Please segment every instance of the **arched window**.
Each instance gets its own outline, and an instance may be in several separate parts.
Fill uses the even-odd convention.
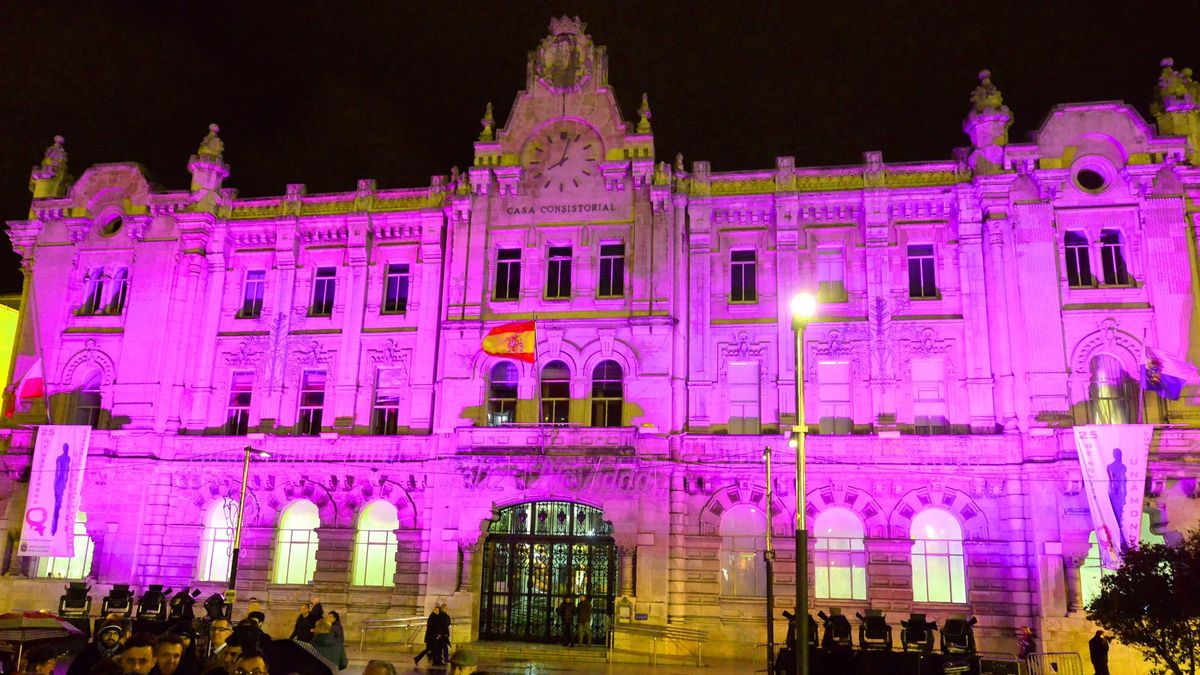
[[[929,507],[917,514],[911,521],[910,537],[913,541],[912,554],[913,598],[915,602],[965,603],[965,564],[963,551],[961,527],[955,517],[945,510]]]
[[[396,568],[397,540],[395,531],[399,526],[398,512],[394,505],[384,500],[377,500],[369,503],[363,508],[358,518],[355,536],[352,584],[358,586],[392,586]]]
[[[541,378],[541,423],[546,424],[566,424],[569,420],[570,378],[570,371],[564,362],[555,360],[549,363],[542,369]]]
[[[107,309],[108,314],[118,315],[122,313],[125,306],[128,292],[129,273],[127,268],[120,268],[113,274],[113,286],[110,292],[111,296]]]
[[[306,584],[312,581],[315,570],[318,541],[316,530],[320,523],[318,510],[315,504],[306,500],[300,500],[287,507],[281,515],[278,527],[273,580],[276,584]]]
[[[850,508],[834,507],[822,511],[813,522],[813,534],[815,541],[815,589],[817,598],[866,600],[867,595],[866,556],[864,542],[864,528],[861,519]]]
[[[722,539],[720,554],[721,568],[721,594],[725,596],[755,597],[764,596],[766,592],[766,571],[761,552],[765,549],[765,535],[767,520],[762,510],[754,506],[742,505],[728,510],[721,521],[720,532]]]
[[[623,374],[620,365],[611,360],[606,360],[599,363],[593,371],[591,401],[593,427],[618,427],[622,425],[623,400]]]
[[[93,428],[99,428],[102,405],[101,384],[101,372],[93,371],[84,379],[83,383],[75,395],[75,407],[74,420],[75,424],[91,426]]]
[[[1137,410],[1131,406],[1132,394],[1130,389],[1132,382],[1123,369],[1121,363],[1116,357],[1101,353],[1090,360],[1089,405],[1089,424],[1126,424],[1132,420],[1131,410]]]
[[[516,412],[518,392],[518,372],[516,366],[510,362],[502,361],[492,367],[488,381],[487,414],[487,426],[498,426],[515,423],[516,419]]]
[[[69,557],[38,557],[34,576],[44,578],[83,579],[90,574],[92,565],[94,548],[93,542],[87,531],[86,525],[87,517],[84,512],[80,511],[76,513],[76,520],[74,527],[73,555]]]
[[[210,582],[226,581],[229,576],[234,534],[237,520],[238,504],[234,500],[226,498],[211,504],[205,516],[201,544],[198,571],[198,580]]]

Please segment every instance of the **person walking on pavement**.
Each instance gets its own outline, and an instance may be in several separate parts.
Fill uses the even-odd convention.
[[[590,599],[587,595],[581,595],[578,603],[575,609],[577,620],[577,627],[576,636],[579,644],[592,645],[592,606]]]
[[[431,655],[431,660],[435,661],[435,665],[439,665],[439,653],[436,648],[437,644],[436,638],[440,623],[440,607],[435,604],[427,620],[424,639],[425,649],[414,657],[414,662],[417,666],[426,655]]]
[[[1105,636],[1102,630],[1097,630],[1093,638],[1089,639],[1089,647],[1090,659],[1094,669],[1095,675],[1110,675],[1108,664],[1109,643],[1112,639]]]
[[[1018,650],[1017,655],[1019,660],[1023,661],[1029,656],[1037,652],[1036,637],[1032,630],[1029,626],[1023,626],[1018,634],[1017,641]]]
[[[343,643],[339,640],[333,630],[333,619],[331,615],[327,615],[315,624],[313,633],[312,646],[330,663],[340,671],[345,669],[348,665],[348,658]]]
[[[450,637],[452,622],[452,618],[448,610],[448,605],[444,603],[440,605],[441,624],[443,629],[438,643],[439,649],[437,661],[443,664],[448,663],[450,658],[450,649],[451,641]]]
[[[567,647],[571,647],[575,646],[575,637],[574,633],[576,617],[575,612],[576,608],[572,594],[567,594],[556,609],[560,622],[562,633],[563,645]]]
[[[300,640],[307,642],[311,642],[313,635],[313,626],[309,619],[311,611],[311,605],[307,602],[301,604],[298,615],[295,621],[293,630],[288,639]]]

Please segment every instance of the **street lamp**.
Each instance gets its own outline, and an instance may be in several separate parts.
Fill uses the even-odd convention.
[[[774,579],[774,565],[775,555],[772,539],[772,524],[773,490],[771,471],[771,445],[766,445],[763,451],[763,458],[765,463],[766,495],[766,521],[764,557],[766,577],[766,615],[767,669],[768,673],[774,673],[774,597],[773,593]]]
[[[816,297],[809,293],[799,293],[792,298],[790,305],[795,341],[796,419],[794,430],[796,456],[796,568],[795,572],[796,596],[795,626],[796,642],[796,674],[808,675],[808,591],[807,580],[808,558],[808,540],[805,511],[806,488],[805,475],[805,443],[806,429],[804,399],[804,330],[817,311],[818,305]]]
[[[236,600],[236,586],[244,511],[249,469],[252,454],[264,459],[269,458],[270,454],[264,451],[256,450],[248,444],[244,449],[243,469],[238,504],[237,518],[235,530],[226,598],[227,615],[231,620],[232,616],[233,605]]]

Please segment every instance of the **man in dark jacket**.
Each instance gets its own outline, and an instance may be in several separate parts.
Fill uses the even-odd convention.
[[[313,634],[312,645],[324,658],[340,671],[345,669],[348,665],[348,658],[342,643],[332,631],[332,617],[327,615],[315,625]]]
[[[577,638],[579,643],[588,645],[592,645],[592,606],[588,595],[582,595],[576,607]]]
[[[290,639],[300,640],[307,642],[311,642],[313,635],[313,626],[309,619],[311,611],[311,606],[308,602],[301,604],[298,616],[295,621],[294,626]]]
[[[563,645],[569,647],[575,646],[575,633],[576,611],[573,595],[569,593],[561,602],[556,609],[562,631]]]
[[[1109,645],[1110,639],[1104,635],[1102,630],[1098,630],[1089,642],[1090,659],[1096,675],[1109,675],[1108,661]]]
[[[426,648],[414,657],[414,664],[419,665],[421,659],[430,653],[435,665],[440,665],[438,643],[436,638],[440,627],[440,607],[435,604],[427,620],[425,632],[424,641]]]
[[[124,630],[120,623],[116,621],[106,621],[96,634],[92,642],[75,657],[67,671],[67,675],[88,675],[93,667],[104,659],[110,659],[117,653]]]

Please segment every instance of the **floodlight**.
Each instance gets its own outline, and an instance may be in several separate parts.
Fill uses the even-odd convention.
[[[972,627],[978,622],[976,617],[967,618],[956,616],[946,620],[940,632],[941,650],[943,654],[963,654],[972,655],[976,653],[976,645]]]
[[[132,612],[133,606],[133,592],[128,584],[114,584],[107,596],[103,597],[101,614],[106,617],[112,614],[116,614],[123,618],[129,617]]]
[[[182,620],[190,621],[194,619],[194,613],[193,606],[195,603],[195,598],[200,595],[201,591],[197,589],[190,592],[188,587],[184,587],[171,598],[169,605],[169,619],[172,623]]]
[[[221,618],[226,618],[226,605],[224,596],[219,593],[215,593],[204,601],[203,605],[207,619],[211,621]]]
[[[172,593],[171,589],[166,589],[160,584],[151,584],[139,599],[138,606],[137,619],[142,622],[164,622],[168,616],[166,596]]]
[[[818,612],[818,617],[822,620],[824,627],[822,646],[828,652],[849,652],[852,648],[852,630],[848,619],[841,612],[840,608],[830,608],[830,614],[826,615],[824,611]]]
[[[931,653],[933,649],[933,631],[937,630],[936,622],[926,621],[925,614],[912,613],[907,621],[902,620],[901,639],[903,651]]]
[[[795,615],[785,610],[781,614],[789,620],[789,625],[786,640],[786,645],[793,650],[796,646],[796,628]],[[818,627],[812,616],[806,614],[808,626],[809,640],[810,651],[816,649],[818,644]]]
[[[856,617],[860,620],[859,633],[859,640],[860,648],[865,651],[891,651],[893,643],[892,627],[886,622],[886,618],[882,611],[874,609],[868,609],[865,616],[856,612]]]

